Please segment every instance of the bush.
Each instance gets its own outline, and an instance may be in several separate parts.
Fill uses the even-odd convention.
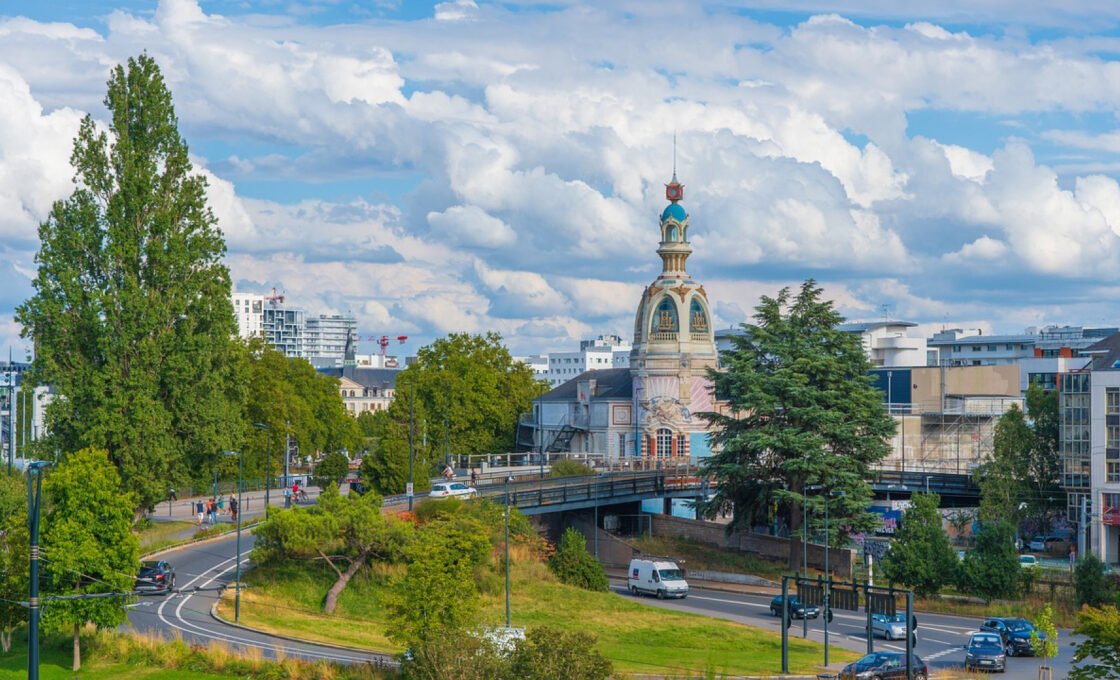
[[[313,467],[313,480],[316,486],[323,488],[330,484],[337,486],[346,478],[349,472],[349,460],[346,455],[340,452],[329,452]]]
[[[612,677],[613,671],[612,663],[593,648],[595,636],[582,632],[566,632],[549,627],[540,627],[529,631],[525,640],[519,641],[510,657],[510,669],[509,678],[520,680],[606,680]]]
[[[585,464],[569,458],[564,458],[551,465],[550,474],[551,477],[579,476],[580,475],[592,475],[596,473],[592,468]]]
[[[938,594],[942,586],[951,581],[957,566],[957,560],[942,525],[941,515],[938,509],[940,499],[937,494],[914,494],[911,507],[906,511],[892,547],[883,564],[885,574],[888,579],[910,586],[919,597],[930,597]]]
[[[1105,566],[1096,555],[1089,553],[1077,563],[1074,576],[1076,596],[1078,606],[1088,605],[1098,607],[1106,603],[1110,603],[1115,595],[1114,590],[1105,573]]]
[[[567,528],[563,534],[557,551],[549,560],[549,568],[563,583],[594,591],[607,591],[609,587],[607,578],[601,564],[587,552],[585,539],[579,531],[573,528]]]
[[[1014,532],[1008,522],[1000,521],[983,524],[976,536],[974,549],[968,551],[959,569],[959,586],[963,591],[983,598],[987,602],[997,598],[1009,598],[1016,595],[1020,587],[1020,576],[1022,569],[1019,565],[1019,558],[1014,545]]]

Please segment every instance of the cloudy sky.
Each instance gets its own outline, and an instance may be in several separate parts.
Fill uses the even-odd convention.
[[[710,294],[720,327],[743,322],[761,295],[815,276],[850,320],[899,319],[1012,333],[1041,324],[1115,325],[1120,286],[1120,4],[1098,0],[1024,4],[1013,0],[680,2],[453,1],[249,0],[13,0],[0,4],[0,351],[27,352],[12,311],[30,293],[39,224],[53,202],[71,192],[70,145],[82,115],[103,119],[105,83],[110,67],[145,50],[161,64],[197,168],[210,178],[210,200],[227,240],[235,288],[263,293],[274,287],[312,312],[354,312],[363,336],[409,335],[408,351],[447,332],[498,330],[517,354],[571,348],[578,339],[609,332],[629,336],[640,289],[657,275],[657,219],[672,170],[674,133],[695,251],[688,268]]]

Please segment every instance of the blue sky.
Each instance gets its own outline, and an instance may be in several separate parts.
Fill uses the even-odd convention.
[[[105,119],[101,100],[109,67],[146,49],[163,67],[196,167],[211,180],[210,201],[229,242],[228,264],[239,290],[280,290],[312,312],[354,312],[363,335],[410,335],[410,350],[447,332],[498,330],[518,354],[570,348],[580,339],[610,332],[628,336],[641,290],[657,274],[656,225],[672,163],[674,133],[694,249],[689,272],[706,285],[721,327],[743,322],[760,296],[815,276],[849,319],[902,318],[932,330],[948,325],[1011,333],[1046,324],[1119,325],[1113,300],[1120,291],[1120,7],[1088,0],[1052,6],[1007,0],[919,2],[799,0],[693,3],[621,2],[265,0],[7,2],[0,9],[0,348],[26,351],[12,314],[35,274],[36,228],[54,201],[70,193],[69,146],[82,114]]]

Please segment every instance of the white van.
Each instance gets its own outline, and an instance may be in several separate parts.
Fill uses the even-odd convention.
[[[628,587],[631,594],[636,595],[643,593],[655,595],[660,599],[664,599],[668,597],[685,598],[688,593],[688,585],[684,577],[684,573],[673,560],[659,558],[651,559],[632,559],[629,566],[628,577]]]

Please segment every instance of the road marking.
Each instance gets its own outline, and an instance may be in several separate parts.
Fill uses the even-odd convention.
[[[710,601],[731,604],[756,607],[761,608],[770,608],[766,604],[718,598],[691,595],[686,599]]]
[[[930,654],[925,656],[926,660],[932,660],[940,658],[953,653],[961,651],[964,649],[963,646],[957,645],[957,646],[941,651]]]

